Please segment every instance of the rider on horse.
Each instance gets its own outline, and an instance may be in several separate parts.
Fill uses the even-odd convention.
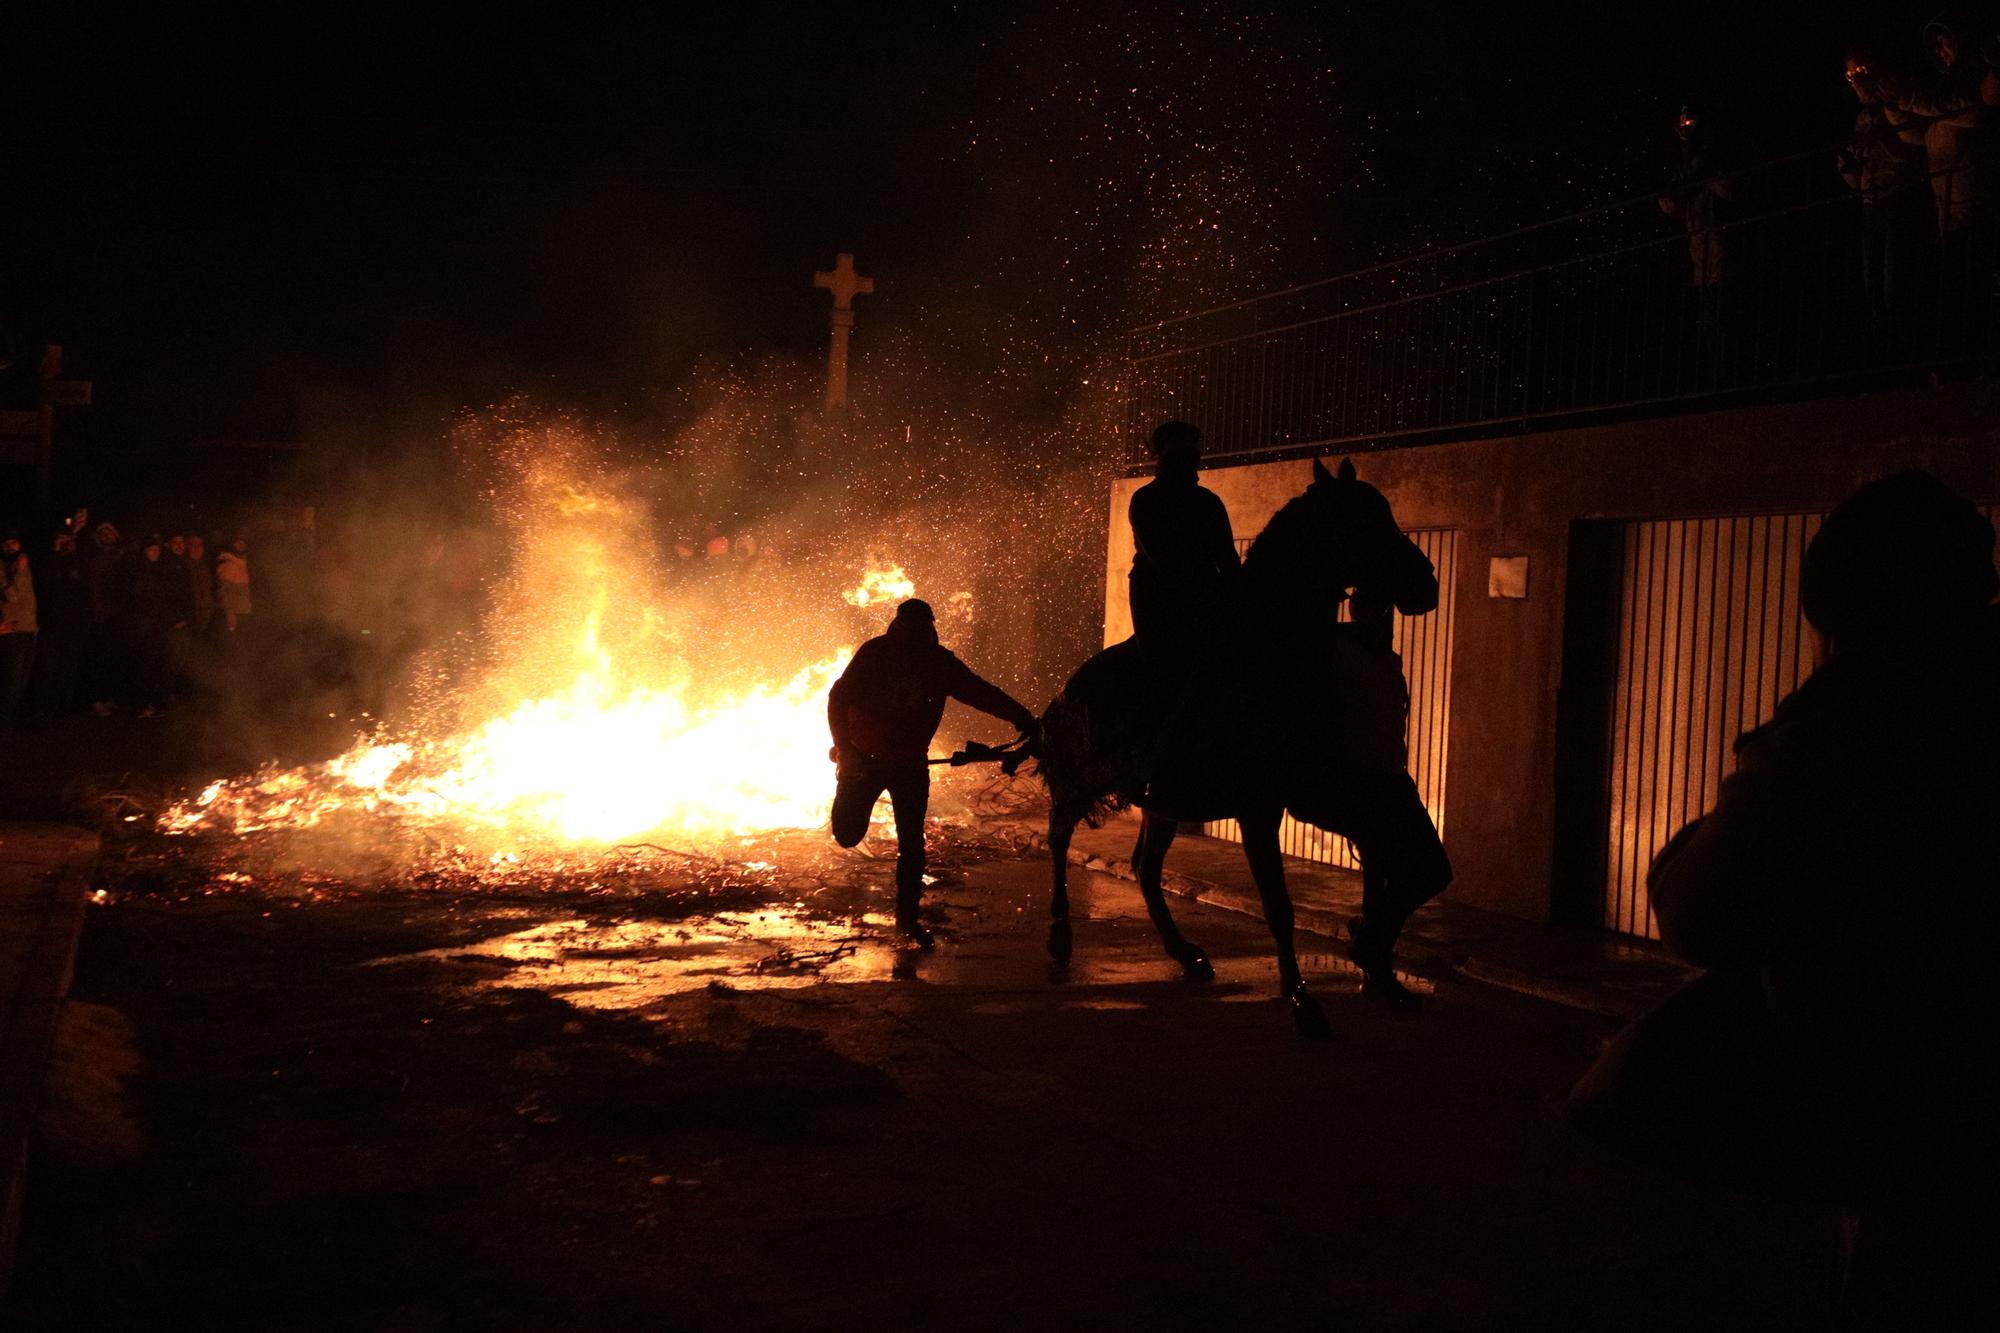
[[[1183,421],[1167,421],[1157,428],[1150,439],[1157,461],[1155,479],[1133,493],[1128,512],[1136,551],[1128,582],[1134,633],[1155,662],[1184,662],[1192,655],[1208,622],[1240,569],[1228,512],[1219,497],[1199,484],[1200,434],[1196,427]]]

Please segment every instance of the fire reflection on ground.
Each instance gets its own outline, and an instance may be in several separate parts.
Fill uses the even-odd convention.
[[[771,990],[890,978],[905,950],[899,947],[890,916],[870,912],[859,917],[822,917],[795,906],[758,911],[722,913],[681,922],[576,918],[547,922],[473,943],[376,960],[379,966],[429,958],[497,970],[480,984],[496,987],[537,989],[584,1008],[635,1009],[683,992],[712,987]]]

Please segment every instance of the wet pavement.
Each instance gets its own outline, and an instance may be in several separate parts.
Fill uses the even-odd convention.
[[[1826,1315],[1833,1219],[1817,1211],[1752,1202],[1665,1178],[1576,1141],[1546,1110],[1612,1028],[1602,1017],[1469,983],[1427,983],[1427,1011],[1412,1018],[1368,1006],[1335,942],[1309,935],[1301,945],[1337,1035],[1327,1045],[1301,1043],[1276,997],[1267,937],[1257,919],[1183,900],[1173,910],[1217,964],[1214,982],[1191,985],[1162,953],[1132,884],[1077,871],[1074,957],[1062,968],[1046,954],[1045,860],[942,833],[929,911],[941,941],[931,953],[903,947],[887,927],[888,862],[793,838],[676,885],[668,862],[590,887],[360,891],[231,865],[114,864],[87,933],[77,993],[132,1016],[149,1066],[136,1092],[149,1147],[136,1162],[57,1154],[40,1170],[9,1327],[342,1329],[1230,1327],[1273,1319],[1374,1328],[1811,1328]]]

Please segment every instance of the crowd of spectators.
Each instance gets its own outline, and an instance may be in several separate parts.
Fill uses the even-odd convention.
[[[0,713],[0,724],[15,725],[28,707],[52,717],[88,707],[105,716],[122,709],[151,717],[188,696],[199,659],[223,651],[225,640],[248,627],[255,613],[248,539],[242,536],[216,542],[199,533],[125,535],[113,521],[92,522],[88,510],[79,510],[61,523],[43,550],[31,553],[17,530],[0,534]]]
[[[1861,205],[1862,282],[1875,323],[1892,324],[1915,290],[1918,272],[1952,283],[1995,273],[1994,235],[2000,223],[2000,178],[1995,178],[1995,135],[2000,132],[2000,19],[1969,10],[1947,10],[1923,26],[1914,44],[1891,40],[1857,41],[1848,47],[1844,69],[1846,84],[1860,106],[1837,154],[1835,168]],[[1795,206],[1795,199],[1757,199],[1760,184],[1746,144],[1715,108],[1692,102],[1679,108],[1672,123],[1678,157],[1658,206],[1687,230],[1689,280],[1697,293],[1715,294],[1739,260],[1726,236],[1743,215]]]

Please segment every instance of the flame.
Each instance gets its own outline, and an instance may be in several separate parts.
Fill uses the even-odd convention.
[[[852,606],[862,607],[906,600],[915,595],[915,584],[899,564],[877,563],[871,560],[857,586],[843,593],[844,600]]]
[[[363,837],[390,828],[419,832],[432,843],[504,858],[651,840],[699,847],[738,835],[824,825],[834,787],[825,720],[826,693],[851,657],[847,616],[807,579],[668,590],[643,555],[646,514],[610,489],[579,482],[545,440],[521,451],[530,461],[513,504],[514,566],[498,584],[487,636],[497,647],[494,665],[448,700],[450,722],[377,729],[326,763],[217,780],[160,815],[156,826],[171,835],[355,827]],[[898,565],[871,561],[847,602],[860,605],[911,596],[915,585]]]
[[[341,812],[389,816],[451,831],[457,840],[487,846],[607,847],[664,832],[697,845],[748,832],[817,826],[825,821],[832,787],[824,737],[824,696],[852,655],[845,650],[782,681],[696,702],[686,690],[619,687],[614,667],[586,672],[560,693],[530,699],[465,734],[432,741],[366,739],[326,764],[210,783],[194,800],[171,807],[159,825],[172,834],[215,828],[242,835],[277,828],[315,828]]]

